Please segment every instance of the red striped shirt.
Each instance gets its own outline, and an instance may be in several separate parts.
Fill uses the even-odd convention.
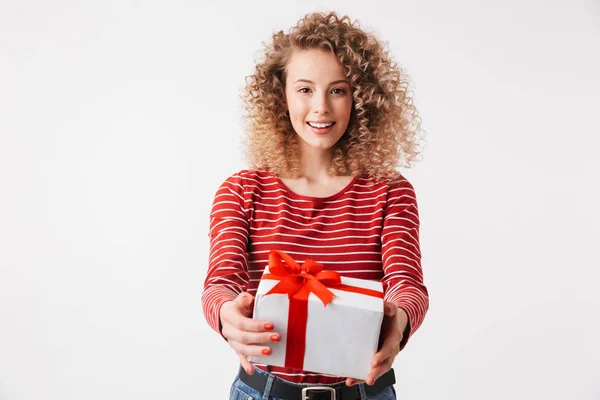
[[[292,191],[273,173],[254,170],[243,170],[228,178],[216,192],[211,213],[209,237],[210,241],[209,265],[202,296],[203,310],[208,322],[213,329],[219,332],[219,312],[222,304],[235,298],[244,290],[254,296],[271,249],[283,250],[301,264],[308,258],[323,264],[326,269],[335,270],[343,276],[382,281],[385,294],[383,300],[393,302],[406,311],[409,319],[409,330],[400,347],[405,346],[408,339],[421,325],[429,305],[428,293],[423,281],[419,240],[419,220],[416,196],[412,185],[402,176],[388,184],[357,177],[337,194],[323,198],[303,196]],[[258,368],[269,371],[285,380],[301,383],[331,383],[343,381],[346,377],[339,377],[286,368],[274,367],[256,364]]]

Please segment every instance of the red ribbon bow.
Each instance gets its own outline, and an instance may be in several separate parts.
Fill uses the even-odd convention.
[[[323,303],[326,307],[332,301],[334,294],[327,288],[334,286],[341,286],[341,281],[340,274],[334,271],[323,271],[324,267],[323,265],[308,258],[300,267],[290,256],[283,252],[275,250],[271,250],[269,254],[269,274],[265,274],[264,278],[277,280],[281,281],[265,294],[288,294],[289,299],[295,297],[299,299],[307,299],[310,292],[315,294]]]

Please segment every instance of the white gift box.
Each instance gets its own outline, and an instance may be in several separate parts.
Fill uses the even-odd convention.
[[[353,278],[341,277],[341,284],[378,292],[379,296],[368,295],[345,290],[340,290],[333,287],[328,288],[335,296],[327,306],[313,293],[308,296],[307,305],[306,334],[302,369],[305,371],[364,380],[370,371],[372,359],[377,350],[384,312],[383,287],[381,282]],[[271,342],[267,345],[273,350],[270,356],[250,356],[251,362],[275,366],[297,368],[286,364],[286,353],[290,351],[298,352],[304,350],[296,343],[288,343],[288,329],[298,329],[297,323],[302,320],[297,318],[295,323],[288,320],[290,301],[287,294],[266,294],[280,281],[270,278],[265,280],[265,274],[270,273],[267,265],[256,292],[253,318],[274,323],[274,331],[280,334],[281,342]]]

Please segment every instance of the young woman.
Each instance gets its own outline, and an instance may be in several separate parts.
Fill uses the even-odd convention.
[[[429,303],[420,263],[419,218],[413,186],[395,168],[402,162],[407,166],[416,159],[420,120],[408,92],[407,79],[378,40],[345,17],[340,18],[333,12],[308,14],[286,34],[281,31],[275,34],[255,72],[247,81],[245,96],[248,126],[247,148],[252,167],[233,174],[220,187],[215,196],[210,222],[210,246],[209,267],[202,298],[204,312],[209,323],[228,343],[239,356],[241,367],[231,389],[231,399],[395,399],[392,362],[424,320]],[[365,382],[348,377],[330,376],[307,371],[250,363],[247,356],[271,354],[269,343],[280,341],[279,329],[270,322],[251,319],[254,296],[271,249],[284,251],[300,263],[309,258],[344,276],[381,281],[384,286],[385,315],[381,333],[381,347],[372,359],[372,368]]]

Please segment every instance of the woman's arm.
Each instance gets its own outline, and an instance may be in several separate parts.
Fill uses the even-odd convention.
[[[420,326],[423,321],[429,306],[429,296],[423,281],[423,272],[421,266],[421,255],[419,239],[419,230],[420,226],[417,202],[413,186],[403,177],[392,182],[389,190],[382,234],[382,257],[384,276],[382,280],[384,287],[384,301],[394,303],[405,312],[408,318],[408,323],[400,345],[400,351],[404,348],[409,339]]]
[[[429,299],[427,290],[423,282],[423,273],[421,267],[421,255],[419,241],[419,218],[415,193],[411,184],[405,178],[401,177],[392,183],[389,189],[381,239],[382,245],[382,263],[384,274],[382,281],[384,287],[385,315],[381,330],[381,347],[372,360],[371,370],[366,379],[367,384],[372,385],[376,379],[390,369],[396,356],[406,345],[410,336],[419,328],[429,307]],[[348,377],[346,383],[350,386],[361,382]]]
[[[248,269],[248,254],[247,249],[249,233],[248,219],[244,207],[244,190],[241,176],[233,175],[226,180],[216,192],[210,216],[209,234],[210,246],[208,271],[202,295],[202,303],[205,316],[210,326],[221,334],[220,313],[221,306],[228,301],[232,301],[241,293],[246,291],[249,280]]]

